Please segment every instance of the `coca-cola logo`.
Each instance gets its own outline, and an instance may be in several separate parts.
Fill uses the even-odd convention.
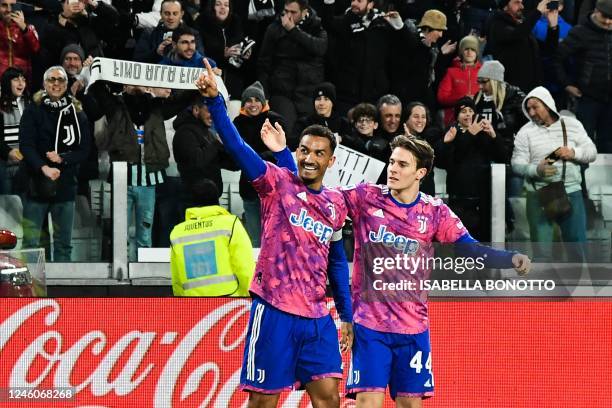
[[[23,299],[16,311],[0,320],[0,357],[3,362],[0,372],[0,387],[72,387],[76,394],[75,401],[80,408],[127,406],[151,406],[155,408],[186,407],[246,407],[248,394],[238,390],[241,362],[251,300],[200,299],[190,302],[173,299],[43,299],[24,304]],[[311,406],[304,392],[295,391],[284,395],[280,407],[287,408]],[[89,310],[87,322],[74,317],[83,314],[83,306]],[[350,401],[342,406],[353,406]],[[143,312],[150,318],[142,318]]]

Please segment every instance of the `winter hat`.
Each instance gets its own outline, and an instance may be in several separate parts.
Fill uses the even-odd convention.
[[[426,11],[417,27],[428,27],[435,30],[440,30],[444,31],[447,30],[447,19],[444,13],[435,9],[431,9]]]
[[[264,106],[266,102],[265,94],[263,86],[259,81],[255,81],[255,82],[244,90],[241,96],[241,105],[244,106],[248,99],[253,98],[258,99]]]
[[[477,75],[477,78],[484,78],[494,80],[501,82],[504,82],[504,75],[505,69],[503,65],[499,61],[495,60],[491,60],[489,61],[485,61],[481,67]]]
[[[466,107],[470,107],[475,113],[476,111],[476,107],[475,103],[473,99],[469,97],[462,97],[455,105],[455,117],[458,117],[459,114],[462,109]]]
[[[313,94],[313,100],[321,96],[325,96],[331,100],[332,104],[335,104],[336,100],[336,91],[335,87],[332,83],[328,82],[323,82],[316,87]]]
[[[74,53],[78,55],[83,62],[85,59],[85,54],[83,49],[80,45],[76,44],[67,44],[62,50],[60,56],[60,61],[59,59],[60,64],[63,63],[65,57],[67,53]]]
[[[470,49],[475,50],[477,54],[480,48],[479,45],[479,40],[475,36],[469,35],[462,38],[459,44],[459,51],[460,55],[463,55],[464,50],[466,49]]]
[[[597,0],[595,8],[604,14],[608,16],[612,16],[612,0]]]

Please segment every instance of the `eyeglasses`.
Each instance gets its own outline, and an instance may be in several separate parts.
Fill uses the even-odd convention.
[[[44,80],[49,83],[59,83],[61,84],[66,82],[67,80],[66,78],[62,77],[50,77]]]
[[[476,81],[480,84],[485,84],[490,82],[490,80],[488,79],[479,79]]]
[[[368,124],[374,122],[374,119],[369,117],[362,117],[358,119],[355,122],[359,124]]]

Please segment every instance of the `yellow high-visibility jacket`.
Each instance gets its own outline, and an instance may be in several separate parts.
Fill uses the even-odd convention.
[[[239,219],[220,206],[206,206],[186,209],[186,221],[175,226],[170,235],[171,247],[171,266],[173,293],[178,296],[249,296],[248,290],[252,279],[255,267],[252,244],[247,233]]]

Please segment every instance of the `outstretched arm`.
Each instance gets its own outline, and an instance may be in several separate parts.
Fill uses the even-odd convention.
[[[458,251],[462,256],[466,256],[472,258],[483,258],[485,267],[505,269],[514,268],[521,277],[525,275],[531,270],[531,261],[528,256],[517,252],[497,249],[481,244],[468,233],[456,241]]]
[[[207,70],[207,74],[203,74],[196,80],[195,84],[200,93],[204,97],[216,128],[224,144],[225,149],[233,158],[250,181],[254,180],[266,173],[266,164],[256,152],[247,144],[243,140],[227,114],[223,98],[219,94],[212,69],[207,60],[203,60]]]
[[[261,138],[263,142],[270,151],[272,151],[279,167],[283,167],[289,169],[293,174],[297,174],[297,168],[292,155],[287,146],[285,133],[281,125],[277,121],[273,126],[267,118],[261,129]]]

